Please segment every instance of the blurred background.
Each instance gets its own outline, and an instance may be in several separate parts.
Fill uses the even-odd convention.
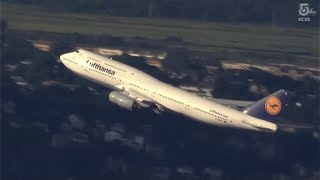
[[[106,179],[125,180],[129,179],[166,180],[222,180],[259,179],[263,180],[320,179],[320,126],[319,99],[320,95],[319,40],[319,0],[223,0],[67,0],[1,0],[1,179]],[[208,126],[169,112],[159,115],[147,110],[128,112],[107,101],[109,90],[79,77],[63,66],[59,59],[60,54],[84,48],[133,66],[163,81],[204,97],[254,101],[280,89],[289,90],[292,100],[277,122],[298,124],[314,128],[290,129],[271,134]]]

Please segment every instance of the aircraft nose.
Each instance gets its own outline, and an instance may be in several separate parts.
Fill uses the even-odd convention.
[[[60,55],[60,59],[63,64],[67,65],[68,63],[68,62],[72,61],[74,54],[72,53],[67,53]]]
[[[65,61],[64,60],[64,54],[63,54],[59,56],[61,57],[60,58],[61,62]]]

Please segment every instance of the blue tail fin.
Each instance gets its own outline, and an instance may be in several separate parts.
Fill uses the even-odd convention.
[[[288,105],[289,97],[288,93],[284,90],[281,89],[274,93],[250,105],[243,110],[243,113],[250,115],[257,118],[266,120],[271,121],[275,121],[277,117],[284,108]]]

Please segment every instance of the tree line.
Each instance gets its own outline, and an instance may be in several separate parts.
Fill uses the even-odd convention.
[[[3,1],[39,5],[55,11],[59,10],[75,12],[83,12],[116,16],[145,17],[174,18],[194,19],[208,21],[235,22],[247,22],[270,23],[285,25],[297,25],[301,24],[306,25],[319,25],[319,14],[312,18],[310,23],[299,23],[297,19],[298,15],[298,1],[284,0],[279,1],[273,0],[189,0],[67,0],[69,1],[61,0],[5,0]],[[310,4],[310,8],[318,9],[319,1],[315,0],[307,0]]]

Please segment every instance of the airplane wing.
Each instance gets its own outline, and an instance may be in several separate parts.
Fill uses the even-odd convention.
[[[151,99],[136,91],[132,89],[127,89],[126,91],[128,94],[128,96],[136,100],[141,106],[145,107],[149,107],[155,104],[157,102],[155,102]]]
[[[121,93],[135,100],[140,106],[144,108],[148,108],[151,107],[155,112],[159,114],[164,111],[165,108],[161,105],[151,99],[140,93],[134,90],[135,89],[128,88],[124,86],[117,86],[117,87]]]
[[[120,90],[118,91],[125,95],[135,100],[139,103],[140,102],[146,102],[146,106],[147,104],[156,103],[153,100],[134,90],[130,88],[127,88],[126,86],[121,86],[123,85],[115,87]]]

